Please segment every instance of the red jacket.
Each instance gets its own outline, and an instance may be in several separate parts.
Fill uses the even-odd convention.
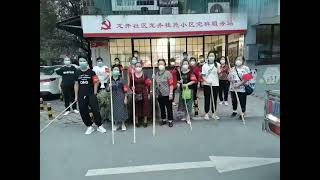
[[[169,70],[172,76],[173,84],[173,89],[176,89],[177,87],[177,78],[179,71],[178,73],[177,67],[172,68],[171,70]]]
[[[196,65],[192,66],[193,73],[194,73],[196,77],[198,82],[201,82],[202,80],[202,74],[201,76],[202,67],[199,65]]]

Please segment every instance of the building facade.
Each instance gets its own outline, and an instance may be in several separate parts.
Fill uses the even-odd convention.
[[[144,67],[151,67],[154,62],[161,58],[167,59],[174,58],[178,61],[181,61],[183,52],[187,52],[189,56],[197,58],[201,55],[207,56],[209,51],[215,51],[218,57],[224,56],[228,56],[232,64],[237,56],[242,55],[246,58],[248,65],[253,69],[257,69],[258,75],[263,76],[262,72],[269,66],[279,66],[280,60],[280,0],[83,0],[83,15],[77,19],[73,19],[73,21],[81,21],[80,25],[74,27],[72,23],[67,21],[61,24],[65,28],[74,28],[82,30],[81,35],[90,42],[92,64],[95,65],[95,58],[100,57],[106,60],[107,65],[111,65],[117,56],[125,67],[127,67],[134,51],[139,51],[140,57],[144,62]]]

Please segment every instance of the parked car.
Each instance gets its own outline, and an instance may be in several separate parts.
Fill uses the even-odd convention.
[[[55,71],[55,69],[62,67],[62,65],[57,65],[55,66],[41,66],[40,69],[40,96],[56,95],[56,96],[61,94],[61,92],[59,86],[59,78],[60,80],[61,76],[57,75]]]
[[[262,129],[267,132],[276,136],[280,137],[280,91],[278,90],[274,90],[270,91],[266,91],[265,98],[265,107],[264,120],[262,125]]]

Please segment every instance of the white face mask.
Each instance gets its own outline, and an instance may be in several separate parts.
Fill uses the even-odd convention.
[[[135,68],[136,72],[141,72],[142,71],[142,67],[137,67]]]
[[[204,63],[205,60],[202,58],[198,60],[201,62],[199,63]]]
[[[134,54],[134,58],[135,56],[137,59],[138,55],[139,54]]]
[[[242,60],[236,60],[235,64],[237,65],[235,66],[241,66],[242,64]]]
[[[220,60],[221,65],[222,64],[225,64],[225,60]]]
[[[171,67],[172,66],[175,66],[175,62],[170,62]]]
[[[158,67],[160,71],[164,71],[165,70],[165,66],[163,65],[159,65]]]
[[[188,70],[189,66],[190,65],[185,64],[181,67],[185,70]]]
[[[195,61],[191,61],[190,64],[191,66],[192,64],[192,66],[196,64],[196,62]]]

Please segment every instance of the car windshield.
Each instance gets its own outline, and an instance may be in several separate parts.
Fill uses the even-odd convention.
[[[57,68],[58,67],[40,67],[40,75],[53,75],[55,71],[53,70]]]

